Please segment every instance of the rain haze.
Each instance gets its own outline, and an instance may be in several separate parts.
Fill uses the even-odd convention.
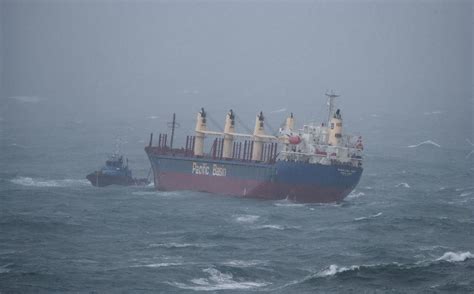
[[[448,0],[418,1],[208,1],[0,0],[0,293],[72,292],[125,293],[225,292],[318,293],[446,293],[474,293],[474,194],[473,1]],[[161,133],[169,134],[173,112],[177,117],[173,148],[163,142]],[[336,110],[328,114],[329,93],[337,93]],[[222,131],[231,127],[235,113],[235,133]],[[263,110],[264,122],[257,116]],[[293,112],[296,128],[291,127]],[[206,119],[207,131],[201,127]]]
[[[193,130],[195,113],[203,106],[222,124],[227,110],[232,108],[252,126],[255,114],[262,109],[265,113],[284,108],[288,111],[279,115],[271,114],[277,126],[290,111],[294,112],[298,123],[321,119],[326,111],[324,92],[333,90],[342,95],[338,102],[346,118],[346,127],[363,135],[372,144],[403,144],[430,139],[450,147],[465,146],[465,137],[472,137],[473,129],[472,26],[472,1],[337,1],[266,2],[250,1],[137,1],[7,1],[2,2],[2,118],[8,120],[20,120],[36,125],[37,120],[54,120],[57,125],[71,119],[99,123],[103,120],[157,117],[166,121],[176,111],[185,129]],[[155,125],[141,125],[144,134],[164,127],[163,121],[157,120]]]

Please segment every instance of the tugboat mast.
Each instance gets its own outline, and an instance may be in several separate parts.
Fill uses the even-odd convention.
[[[173,117],[172,122],[168,122],[168,127],[172,128],[171,129],[171,133],[170,148],[171,149],[173,148],[173,144],[174,138],[175,128],[179,127],[180,125],[180,124],[176,122],[176,115],[177,114],[173,113]]]

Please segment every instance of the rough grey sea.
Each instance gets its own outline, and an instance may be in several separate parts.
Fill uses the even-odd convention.
[[[185,191],[175,192],[157,192],[151,187],[92,187],[85,179],[86,174],[98,168],[106,158],[107,149],[113,150],[112,134],[120,133],[124,139],[131,166],[137,176],[146,176],[149,166],[143,148],[148,134],[125,125],[104,127],[101,131],[86,122],[78,121],[47,128],[3,123],[0,162],[0,293],[90,292],[101,293],[191,293],[200,292],[237,293],[260,292],[285,293],[474,293],[474,166],[472,160],[465,160],[466,152],[427,144],[409,148],[401,144],[390,149],[373,145],[367,147],[364,173],[358,186],[343,202],[331,204],[299,204],[286,201],[264,201]]]

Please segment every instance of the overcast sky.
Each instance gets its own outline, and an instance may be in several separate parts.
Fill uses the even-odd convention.
[[[387,130],[404,132],[418,125],[432,129],[421,137],[453,144],[473,135],[473,1],[467,1],[194,1],[17,1],[1,0],[1,34],[0,41],[1,95],[4,119],[22,115],[22,109],[10,105],[14,102],[49,105],[43,109],[37,106],[39,116],[61,120],[65,117],[98,121],[105,117],[133,117],[166,116],[175,111],[192,122],[198,109],[204,105],[222,124],[227,110],[232,107],[253,125],[253,115],[260,110],[268,113],[284,108],[295,113],[300,122],[322,116],[324,112],[324,93],[331,88],[342,94],[339,102],[350,128],[371,134],[376,124],[386,124]]]

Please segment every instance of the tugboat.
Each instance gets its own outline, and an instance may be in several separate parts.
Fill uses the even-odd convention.
[[[128,167],[128,158],[126,166],[124,165],[123,156],[116,153],[107,159],[105,166],[99,170],[91,173],[86,176],[86,179],[90,181],[93,186],[100,187],[104,187],[110,185],[116,185],[129,186],[133,185],[142,186],[147,185],[151,182],[145,178],[132,178],[132,171]]]

